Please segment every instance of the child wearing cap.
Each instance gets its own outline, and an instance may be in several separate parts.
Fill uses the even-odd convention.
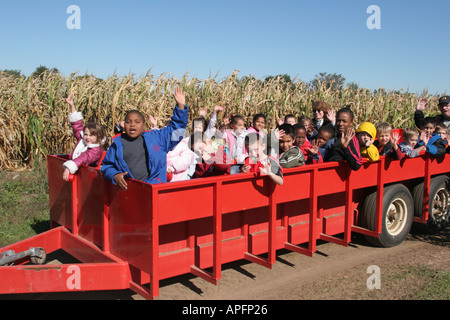
[[[366,158],[371,162],[378,161],[380,156],[377,147],[374,146],[374,140],[376,137],[377,130],[373,124],[369,122],[364,122],[358,127],[356,135],[360,145],[361,157]]]

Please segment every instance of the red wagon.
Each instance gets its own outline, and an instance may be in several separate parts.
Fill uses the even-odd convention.
[[[286,249],[310,256],[314,254],[318,239],[346,246],[350,243],[352,232],[364,234],[373,242],[384,247],[397,246],[406,238],[413,221],[430,229],[437,229],[445,225],[449,216],[449,200],[448,185],[450,169],[450,156],[434,159],[426,154],[417,158],[396,160],[383,157],[375,163],[365,163],[358,172],[351,171],[345,163],[325,163],[284,170],[284,185],[276,186],[266,177],[252,173],[248,173],[153,185],[133,180],[128,181],[128,191],[123,191],[104,180],[98,168],[82,166],[69,184],[62,180],[62,164],[68,156],[47,156],[49,186],[51,230],[1,249],[0,254],[8,252],[23,252],[32,248],[44,248],[36,251],[48,253],[61,249],[77,259],[79,263],[33,265],[28,256],[10,265],[0,266],[0,294],[130,289],[151,300],[159,295],[159,280],[190,273],[216,284],[221,279],[221,265],[232,261],[246,259],[270,268],[275,262],[277,249]],[[42,255],[35,254],[34,260],[43,259]]]

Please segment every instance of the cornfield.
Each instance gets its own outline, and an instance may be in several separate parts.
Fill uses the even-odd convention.
[[[107,130],[108,136],[112,137],[115,124],[122,120],[128,110],[137,109],[147,116],[152,115],[158,118],[158,126],[163,126],[171,117],[175,103],[171,93],[180,85],[185,92],[191,120],[198,115],[200,108],[206,108],[210,114],[217,103],[226,109],[219,114],[219,122],[224,115],[233,114],[241,114],[248,120],[247,126],[251,125],[252,116],[257,113],[264,113],[267,117],[266,128],[270,130],[276,126],[276,120],[289,113],[299,116],[304,114],[311,117],[311,106],[314,101],[319,100],[325,101],[336,111],[345,105],[350,105],[355,114],[355,125],[364,121],[378,122],[387,121],[397,128],[413,125],[413,115],[419,96],[408,92],[390,92],[380,89],[376,93],[367,89],[346,87],[339,91],[328,89],[323,84],[313,89],[306,83],[295,80],[291,83],[287,83],[280,77],[264,81],[250,76],[238,77],[238,70],[220,80],[215,77],[202,80],[185,74],[181,79],[162,74],[157,77],[150,74],[137,78],[133,75],[121,77],[114,75],[105,80],[86,75],[81,77],[75,74],[65,77],[57,73],[45,73],[42,78],[24,77],[16,78],[0,74],[0,170],[23,170],[31,166],[35,160],[49,154],[59,154],[70,153],[75,143],[67,116],[70,109],[64,99],[73,91],[75,105],[82,113],[85,121],[91,120],[100,122]],[[437,106],[437,97],[424,94],[430,101],[431,105]],[[428,113],[438,113],[437,107],[433,107]]]

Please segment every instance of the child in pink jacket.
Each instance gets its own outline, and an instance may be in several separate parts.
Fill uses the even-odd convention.
[[[70,122],[77,140],[77,144],[72,153],[71,158],[63,164],[64,169],[63,176],[63,180],[68,181],[69,177],[69,174],[75,174],[81,165],[98,166],[98,165],[103,153],[103,149],[102,144],[104,143],[105,135],[102,126],[96,122],[88,122],[83,128],[82,116],[81,112],[77,112],[73,102],[73,96],[72,92],[66,100],[66,101],[71,107],[71,112],[69,115],[69,122]]]

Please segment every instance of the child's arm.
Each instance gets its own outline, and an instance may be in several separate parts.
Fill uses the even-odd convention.
[[[68,99],[67,97],[66,102],[70,105],[71,109],[71,112],[69,113],[73,113],[77,112],[77,111],[74,105],[73,98],[73,93],[70,93]]]
[[[123,172],[120,167],[116,164],[119,163],[117,159],[116,160],[117,148],[114,142],[109,148],[101,165],[101,172],[106,180],[110,182],[119,186],[122,190],[126,190],[127,186],[126,182],[124,178],[129,172]]]
[[[422,124],[424,120],[424,114],[423,112],[426,108],[427,100],[425,97],[424,99],[420,99],[415,109],[414,117],[415,125],[420,128],[421,128]]]
[[[260,170],[263,175],[267,175],[273,182],[281,186],[283,183],[283,178],[277,175],[272,172],[271,163],[269,159],[268,159],[267,163],[263,166],[265,167],[261,167]]]
[[[341,147],[343,148],[344,154],[345,159],[352,170],[356,171],[359,170],[363,163],[362,158],[360,153],[360,149],[358,140],[355,136],[354,128],[350,128],[346,132],[342,134],[341,141]]]
[[[210,139],[214,134],[217,121],[217,115],[218,111],[221,111],[225,109],[222,106],[218,105],[216,105],[213,110],[208,126],[205,132],[205,133]]]
[[[66,101],[70,106],[71,110],[68,117],[74,132],[74,134],[75,138],[76,136],[77,142],[81,140],[81,132],[83,129],[83,125],[82,120],[83,118],[81,112],[77,111],[74,105],[73,99],[73,95],[71,92],[69,96],[66,100]]]
[[[380,156],[377,148],[372,144],[370,146],[366,148],[368,159],[371,162],[375,162],[379,160]]]
[[[319,146],[317,140],[313,140],[312,144],[311,142],[311,147],[307,148],[308,158],[306,161],[306,163],[311,164],[323,163],[323,159],[321,154],[319,151]]]

